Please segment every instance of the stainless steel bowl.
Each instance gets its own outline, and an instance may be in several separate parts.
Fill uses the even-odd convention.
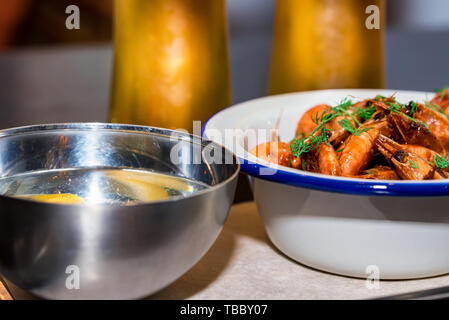
[[[187,134],[157,128],[114,124],[84,123],[80,124],[60,124],[31,126],[0,131],[0,177],[42,169],[107,167],[118,168],[143,168],[197,180],[211,186],[187,197],[127,206],[117,204],[107,205],[69,205],[41,203],[4,196],[0,196],[0,272],[3,277],[23,289],[40,297],[54,299],[128,299],[145,297],[167,286],[185,273],[204,255],[214,242],[223,226],[233,199],[239,168],[238,160],[231,152],[215,144]]]

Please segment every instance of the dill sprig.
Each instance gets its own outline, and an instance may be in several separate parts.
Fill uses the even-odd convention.
[[[353,136],[358,136],[365,132],[369,131],[370,130],[374,128],[371,127],[361,128],[359,127],[353,134],[355,135]]]
[[[337,106],[333,107],[328,110],[324,111],[318,119],[318,117],[316,118],[318,126],[314,129],[311,135],[312,135],[319,130],[326,124],[335,118],[339,116],[341,116],[345,114],[350,115],[350,114],[347,110],[352,104],[352,100],[348,99],[349,98],[345,98],[341,100],[341,101]]]
[[[405,107],[404,105],[397,102],[396,103],[386,102],[385,103],[390,106],[388,109],[389,110],[397,114],[400,114],[405,117],[411,121],[419,124],[425,128],[430,131],[427,125],[423,122],[419,121],[408,115],[403,112],[402,113],[402,109]]]
[[[369,130],[373,128],[369,127],[371,128],[364,128],[360,127],[356,128],[352,126],[351,122],[347,119],[342,119],[344,120],[339,121],[339,125],[352,134],[356,136],[358,136],[364,132],[368,131]]]
[[[302,154],[307,153],[311,151],[316,151],[321,143],[327,143],[328,145],[327,138],[327,132],[331,130],[321,126],[321,132],[317,135],[312,135],[306,138],[301,139],[297,139],[292,142],[290,146],[293,155],[297,158],[301,156]]]
[[[347,108],[351,106],[353,104],[351,99],[350,99],[347,97],[346,97],[342,99],[339,104],[335,107],[333,108],[338,109],[343,109],[347,110]]]
[[[356,128],[354,128],[349,120],[350,119],[344,118],[346,119],[343,119],[338,122],[340,126],[344,128],[346,130],[351,133],[354,133],[356,130]]]
[[[416,113],[417,109],[417,105],[415,101],[410,101],[408,105],[409,107],[410,112],[410,116],[412,116]]]
[[[441,114],[447,119],[449,120],[449,116],[447,115],[446,114],[443,109],[438,106],[439,105],[433,104],[433,106],[430,102],[426,101],[425,104],[425,106],[432,110],[437,112]]]
[[[419,167],[416,163],[415,161],[410,159],[409,161],[410,165],[409,165],[411,168],[418,169]]]
[[[384,100],[388,98],[382,95],[377,95],[374,99],[374,100],[379,102],[380,100]]]
[[[345,114],[353,119],[355,123],[356,123],[360,126],[361,124],[356,117],[347,110],[353,104],[351,99],[345,98],[340,102],[340,104],[332,108],[332,112],[333,111],[337,113]]]
[[[440,170],[445,169],[449,167],[449,157],[447,158],[444,157],[436,154],[433,156],[434,162],[435,164],[437,169]]]
[[[327,143],[327,132],[331,130],[324,127],[326,123],[330,122],[333,119],[346,113],[348,108],[352,105],[352,100],[344,97],[338,105],[327,110],[321,113],[321,115],[316,114],[312,119],[317,125],[317,126],[312,132],[309,136],[301,139],[296,139],[290,144],[290,148],[293,155],[298,158],[303,154],[315,150],[317,150],[319,145],[324,142]],[[317,135],[316,133],[320,131],[321,129],[321,133]]]
[[[434,92],[437,94],[439,94],[441,99],[443,100],[445,98],[447,89],[449,89],[449,86],[444,87],[439,89],[435,89]]]
[[[403,108],[403,105],[401,104],[389,102],[385,102],[385,104],[389,105],[389,106],[388,110],[392,111],[396,113],[401,113],[401,109]]]
[[[327,136],[329,129],[325,128],[325,125],[334,119],[340,116],[346,116],[352,119],[356,125],[355,127],[347,117],[339,121],[340,126],[349,132],[354,135],[359,135],[373,128],[361,128],[361,122],[357,119],[358,117],[364,120],[369,120],[376,110],[374,106],[371,106],[365,109],[358,107],[353,114],[347,110],[353,105],[352,100],[346,97],[336,106],[328,109],[319,114],[311,115],[311,119],[317,126],[308,137],[295,138],[290,145],[291,152],[295,157],[299,157],[303,154],[318,149],[318,147],[322,142],[329,144]],[[317,134],[320,130],[321,132]]]
[[[364,108],[357,107],[356,111],[354,112],[354,116],[358,117],[364,120],[365,121],[371,119],[372,115],[376,112],[376,109],[374,105],[370,105],[372,106]]]

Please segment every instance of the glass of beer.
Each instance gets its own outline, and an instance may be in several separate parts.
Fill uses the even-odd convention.
[[[270,94],[332,88],[382,88],[384,84],[383,66],[384,10],[384,0],[277,0],[276,5],[274,36],[269,89]],[[380,20],[379,29],[367,27],[367,19],[376,19]],[[378,9],[378,18],[375,11],[371,12],[368,7],[373,8]]]
[[[225,0],[115,0],[115,48],[114,67],[110,111],[110,122],[128,123],[154,126],[192,131],[192,121],[197,120],[204,121],[214,113],[230,104],[231,98],[229,72],[228,38]]]

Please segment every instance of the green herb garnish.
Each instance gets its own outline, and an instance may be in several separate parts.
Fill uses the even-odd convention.
[[[449,167],[449,157],[447,158],[441,157],[443,156],[437,155],[435,154],[433,157],[436,167],[439,170],[445,169]]]
[[[413,116],[417,110],[417,105],[415,101],[411,101],[409,102],[410,108],[410,115]]]
[[[331,131],[323,126],[333,119],[347,112],[347,108],[352,105],[352,101],[345,97],[337,106],[325,111],[320,115],[316,114],[314,119],[312,116],[312,120],[318,125],[312,132],[309,137],[307,137],[300,139],[296,139],[290,144],[290,148],[293,155],[298,158],[303,154],[317,149],[319,145],[323,142],[328,144],[327,139],[327,131]],[[321,133],[317,135],[315,134],[321,130]]]
[[[340,116],[345,116],[349,117],[354,121],[355,125],[352,124],[349,118],[345,118],[339,121],[340,126],[352,134],[357,136],[373,128],[360,128],[362,124],[357,118],[358,117],[367,121],[373,115],[376,110],[374,106],[371,106],[365,109],[358,107],[354,113],[349,112],[347,109],[353,105],[352,99],[346,98],[342,99],[338,105],[330,108],[320,114],[317,113],[311,116],[312,121],[317,124],[317,126],[308,137],[304,137],[300,139],[297,138],[291,142],[290,147],[292,153],[295,157],[299,157],[303,154],[312,151],[317,150],[319,145],[323,143],[330,145],[327,138],[327,133],[329,129],[325,128],[325,125],[334,119]],[[320,130],[321,132],[317,134]]]
[[[333,111],[340,115],[344,115],[345,114],[353,119],[355,123],[359,126],[361,125],[361,124],[355,116],[351,113],[347,111],[348,107],[352,106],[352,100],[345,98],[340,103],[340,104],[335,107],[332,108],[332,112]]]
[[[348,116],[353,120],[356,126],[351,123],[350,119],[346,118],[339,121],[339,124],[346,130],[352,134],[358,135],[371,129],[371,128],[360,128],[361,124],[357,117],[359,117],[365,120],[369,119],[375,111],[375,107],[373,106],[366,109],[358,108],[354,114],[350,113],[347,109],[353,105],[352,99],[346,98],[342,99],[338,105],[330,108],[320,114],[317,113],[311,116],[312,121],[318,125],[312,132],[310,136],[299,139],[297,138],[291,142],[290,147],[292,153],[295,157],[299,157],[303,154],[312,151],[317,150],[319,145],[323,143],[330,145],[327,138],[327,133],[329,129],[325,128],[325,125],[334,119],[340,116]]]
[[[340,126],[344,128],[346,130],[351,133],[354,133],[356,130],[356,128],[354,128],[349,120],[350,119],[343,119],[338,122]]]
[[[446,87],[438,89],[435,89],[434,92],[438,94],[440,94],[440,98],[443,100],[445,98],[447,89],[449,89],[449,86],[446,86]]]
[[[377,95],[374,99],[376,101],[378,101],[383,100],[388,98],[386,97],[381,95]]]
[[[389,102],[384,102],[389,106],[388,110],[389,110],[396,113],[401,113],[401,108],[404,107],[400,104],[393,103]]]
[[[409,165],[411,168],[418,169],[419,167],[415,162],[414,160],[409,160],[410,165]]]
[[[443,109],[438,106],[439,105],[433,104],[433,106],[430,102],[426,101],[425,104],[425,106],[432,110],[437,112],[441,114],[447,119],[449,120],[449,116],[447,115],[446,114]]]
[[[400,114],[405,117],[411,121],[412,121],[419,124],[425,128],[429,131],[430,131],[427,125],[424,123],[402,112],[401,111],[401,110],[404,106],[401,104],[398,105],[393,103],[387,102],[385,103],[391,106],[387,109],[397,114]]]
[[[355,110],[354,115],[361,118],[366,121],[367,120],[371,119],[372,115],[376,112],[376,108],[373,106],[369,106],[371,107],[363,108],[357,107],[356,112]]]
[[[351,99],[350,99],[347,97],[346,97],[342,99],[339,104],[335,107],[333,108],[338,109],[345,109],[345,110],[353,104]]]
[[[306,138],[302,139],[297,139],[292,142],[290,146],[293,155],[297,158],[301,156],[302,154],[307,153],[311,151],[316,151],[321,143],[327,143],[327,132],[331,130],[321,126],[321,133],[318,135],[312,135]]]
[[[367,127],[369,128],[359,128],[354,132],[354,136],[358,136],[365,132],[369,131],[370,130],[374,128],[371,127]]]

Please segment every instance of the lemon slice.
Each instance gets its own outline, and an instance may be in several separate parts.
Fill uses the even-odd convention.
[[[36,201],[49,203],[62,204],[77,204],[84,203],[84,200],[80,197],[77,195],[68,193],[66,194],[49,194],[33,195],[26,197],[29,199]]]

